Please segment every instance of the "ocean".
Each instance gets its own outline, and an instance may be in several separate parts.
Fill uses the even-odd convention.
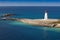
[[[60,28],[51,28],[40,26],[34,26],[26,24],[20,22],[7,20],[0,20],[0,40],[60,40]],[[60,6],[0,6],[0,17],[3,13],[4,14],[8,13],[15,14],[17,15],[11,17],[16,18],[23,18],[36,19],[40,19],[44,18],[45,9],[46,10],[48,10],[48,18],[60,19]]]

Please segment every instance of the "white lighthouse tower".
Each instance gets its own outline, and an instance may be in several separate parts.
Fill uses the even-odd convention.
[[[48,18],[48,12],[49,11],[45,10],[44,20],[47,20]]]

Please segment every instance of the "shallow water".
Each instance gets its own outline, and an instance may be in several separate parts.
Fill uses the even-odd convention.
[[[60,40],[60,28],[51,28],[38,26],[34,26],[23,23],[15,21],[5,20],[0,20],[0,40]],[[59,19],[60,17],[60,7],[44,7],[40,6],[42,7],[38,7],[34,6],[36,7],[0,7],[0,13],[1,15],[7,13],[11,13],[16,14],[16,16],[12,16],[12,17],[21,18],[29,18],[33,19],[37,18],[40,19],[38,18],[43,18],[44,14],[44,10],[47,9],[48,11],[49,18],[54,18],[55,20],[55,18]]]

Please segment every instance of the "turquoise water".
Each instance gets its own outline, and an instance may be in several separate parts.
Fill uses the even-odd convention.
[[[6,20],[4,21],[5,20],[0,20],[0,40],[60,40],[60,28],[50,28],[38,26],[34,26],[23,23],[15,21]],[[44,11],[47,10],[48,10],[48,12],[49,18],[60,19],[60,7],[56,7],[52,6],[54,7],[50,6],[51,7],[47,6],[49,7],[45,6],[44,7],[42,6],[30,6],[26,7],[25,5],[25,7],[21,6],[17,7],[19,6],[14,7],[16,6],[10,7],[5,7],[7,6],[3,7],[0,7],[0,15],[7,13],[16,14],[16,16],[12,16],[12,17],[19,18],[24,18],[37,19],[45,17],[44,16]]]

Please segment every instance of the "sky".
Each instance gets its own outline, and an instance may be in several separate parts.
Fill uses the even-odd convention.
[[[60,0],[0,0],[0,6],[60,6]]]

